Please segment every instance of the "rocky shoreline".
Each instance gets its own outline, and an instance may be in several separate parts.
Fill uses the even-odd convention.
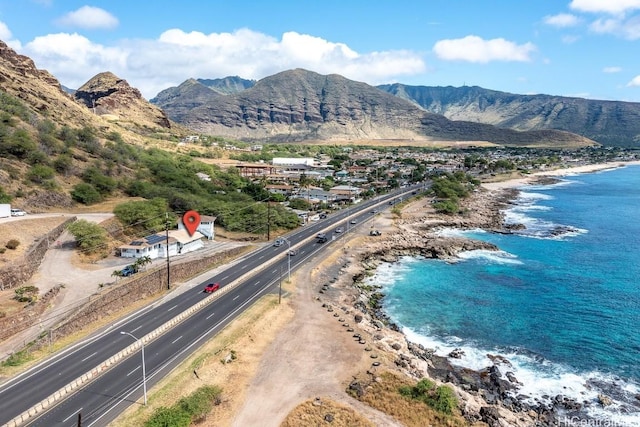
[[[365,280],[372,275],[381,263],[395,262],[402,256],[416,256],[454,261],[459,252],[473,250],[499,250],[496,246],[482,241],[456,237],[442,237],[438,232],[441,228],[480,229],[501,233],[510,233],[520,227],[505,225],[502,211],[509,206],[520,192],[512,187],[491,191],[480,189],[465,201],[463,214],[449,217],[436,214],[424,198],[412,203],[414,214],[395,220],[395,227],[385,231],[382,236],[364,244],[359,249],[352,276],[352,286],[359,291],[353,306],[362,320],[358,322],[363,326],[369,325],[369,331],[377,342],[382,343],[386,341],[390,350],[397,353],[396,366],[407,374],[417,379],[427,376],[453,386],[460,397],[463,415],[471,423],[481,421],[491,426],[552,426],[569,425],[566,420],[573,419],[587,420],[587,416],[582,411],[591,402],[580,402],[565,396],[545,396],[532,402],[529,396],[518,394],[519,381],[510,370],[511,363],[501,355],[487,355],[494,364],[478,371],[453,365],[449,360],[464,356],[462,350],[455,350],[446,357],[435,355],[435,351],[409,341],[391,321],[382,309],[383,295],[378,288],[366,285]],[[599,404],[603,406],[607,405],[607,396],[601,396]],[[405,342],[400,346],[397,341],[403,338]]]

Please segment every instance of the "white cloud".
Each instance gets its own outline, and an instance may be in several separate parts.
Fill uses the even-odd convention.
[[[434,45],[433,50],[440,59],[465,61],[477,63],[485,63],[493,61],[513,61],[524,62],[532,60],[529,55],[537,49],[532,43],[527,43],[520,45],[502,38],[486,40],[474,35],[470,35],[460,39],[447,39],[439,41]]]
[[[603,72],[606,73],[618,73],[622,71],[622,67],[612,66],[611,67],[607,67],[603,68]]]
[[[90,6],[84,6],[76,10],[68,13],[56,21],[58,24],[69,27],[74,27],[86,29],[109,29],[117,27],[119,23],[117,18],[103,9]]]
[[[0,21],[0,40],[6,41],[11,39],[12,35],[12,34],[8,27],[4,22]]]
[[[640,75],[639,75],[635,77],[627,84],[627,86],[632,87],[640,87]]]
[[[599,13],[620,14],[633,10],[640,9],[640,0],[572,0],[569,8],[583,12]]]
[[[287,69],[304,68],[323,74],[338,73],[348,78],[373,84],[385,83],[403,76],[419,74],[427,69],[421,54],[409,51],[388,51],[361,53],[356,52],[343,43],[335,43],[317,37],[291,32],[284,33],[280,39],[247,29],[238,30],[232,33],[217,33],[185,32],[179,29],[171,29],[161,34],[157,40],[126,40],[115,46],[108,46],[97,44],[78,34],[59,33],[36,38],[25,46],[23,53],[33,58],[39,68],[45,68],[57,77],[66,87],[77,88],[99,72],[110,71],[140,90],[147,99],[152,98],[161,90],[178,85],[189,78],[216,78],[234,75],[249,79],[259,79]]]
[[[590,30],[596,33],[605,34],[612,34],[630,40],[635,40],[640,39],[640,16],[636,16],[628,19],[608,18],[608,19],[603,18],[595,20],[590,26]]]
[[[544,17],[544,23],[552,26],[559,27],[563,28],[576,26],[579,22],[579,18],[577,16],[570,14],[562,13],[557,15],[549,16]]]

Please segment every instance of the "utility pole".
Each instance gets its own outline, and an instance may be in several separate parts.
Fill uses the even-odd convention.
[[[167,289],[170,290],[170,267],[169,246],[169,233],[168,235],[169,224],[168,213],[166,213],[165,229],[166,245],[166,250],[167,272]]]
[[[271,240],[270,239],[270,202],[268,198],[267,200],[267,241]]]

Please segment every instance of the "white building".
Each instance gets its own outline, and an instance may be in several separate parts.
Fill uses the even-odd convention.
[[[209,240],[215,240],[215,234],[214,223],[217,217],[204,215],[200,215],[200,223],[196,230]],[[186,232],[186,229],[181,219],[178,222],[178,230],[182,230]]]
[[[275,166],[308,166],[310,167],[315,165],[315,159],[311,158],[273,158],[272,163]]]
[[[118,248],[120,252],[120,256],[126,258],[141,258],[147,256],[151,259],[162,258],[167,256],[167,245],[166,232],[161,232],[132,241],[129,245],[123,245]],[[169,238],[169,245],[168,243],[169,256],[174,256],[186,253],[202,248],[204,245],[202,241],[203,235],[197,231],[191,237],[186,230],[171,230],[168,232]]]

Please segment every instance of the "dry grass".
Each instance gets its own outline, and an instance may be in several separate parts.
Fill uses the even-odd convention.
[[[461,415],[448,416],[435,411],[422,402],[404,397],[399,393],[400,386],[415,386],[407,377],[401,377],[397,374],[387,371],[378,376],[379,381],[372,382],[368,379],[363,380],[363,383],[369,383],[365,393],[359,400],[376,409],[395,418],[408,427],[440,426],[445,427],[458,427],[470,425]],[[487,426],[483,423],[477,423],[472,426]]]
[[[375,427],[375,425],[367,419],[361,416],[353,409],[328,399],[319,399],[314,401],[310,400],[298,405],[287,417],[281,425],[281,427],[298,427],[328,425],[335,427]],[[328,421],[328,416],[332,417],[332,421]]]

